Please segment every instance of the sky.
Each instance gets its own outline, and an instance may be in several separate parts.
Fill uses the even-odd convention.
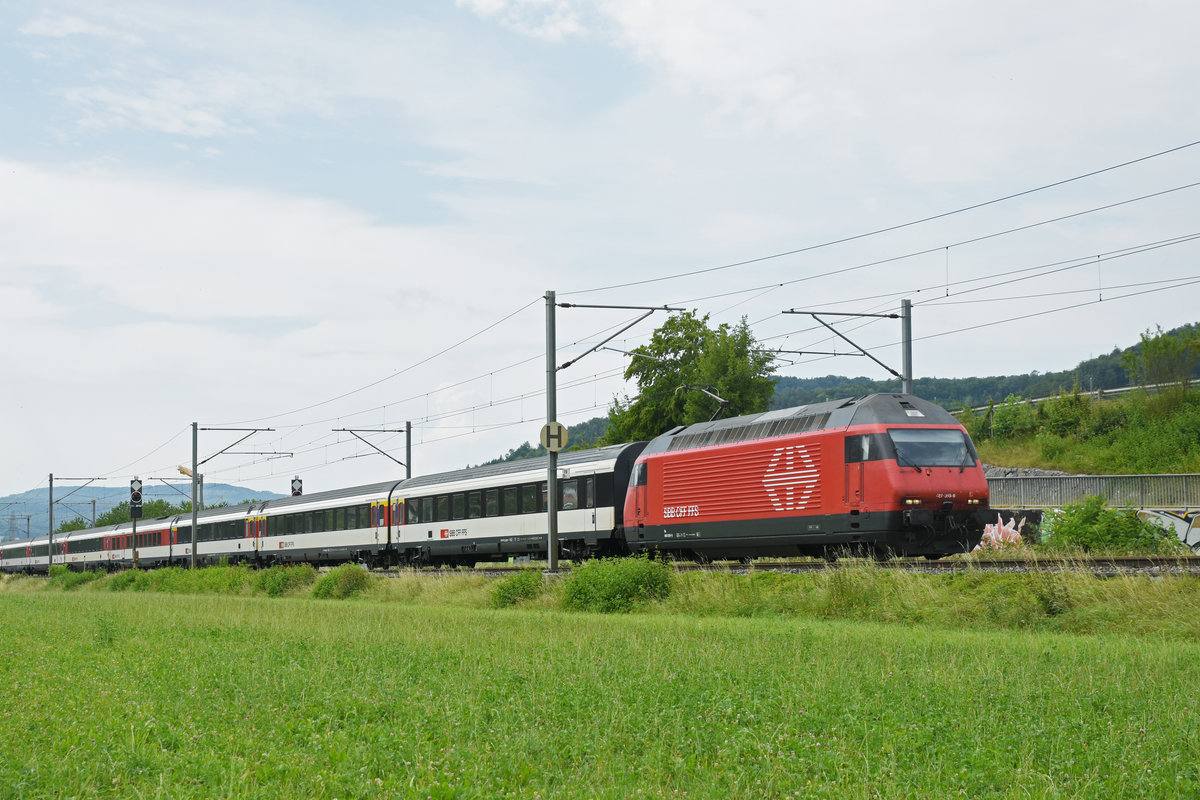
[[[572,305],[694,308],[714,325],[745,320],[764,348],[854,352],[802,310],[887,315],[911,299],[915,377],[962,377],[1057,371],[1138,341],[1140,334],[1200,320],[1200,49],[1200,5],[1185,0],[979,3],[761,0],[493,0],[300,2],[11,0],[0,6],[0,312],[0,496],[90,476],[115,487],[174,479],[191,460],[193,422],[206,480],[286,493],[294,475],[312,492],[403,476],[405,422],[411,422],[413,475],[477,465],[536,437],[547,416],[547,292]],[[557,419],[571,425],[604,414],[613,398],[634,391],[621,380],[630,349],[646,342],[668,314],[622,308],[554,308],[555,331],[557,375]],[[901,326],[895,319],[844,316],[825,319],[892,369],[901,369]],[[780,354],[777,375],[890,377],[866,357]]]

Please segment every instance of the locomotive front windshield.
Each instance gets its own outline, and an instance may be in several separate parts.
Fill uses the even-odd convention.
[[[976,459],[975,451],[968,437],[963,431],[954,429],[889,429],[888,433],[894,448],[898,462],[902,465],[921,467],[959,467],[974,466]]]

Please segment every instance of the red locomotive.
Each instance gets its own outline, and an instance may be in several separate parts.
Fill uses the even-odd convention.
[[[842,551],[935,557],[970,550],[980,541],[987,516],[989,486],[971,441],[964,428],[946,410],[910,394],[878,394],[675,428],[652,440],[637,460],[624,510],[625,538],[630,550],[686,554],[705,559],[767,556],[834,555]]]

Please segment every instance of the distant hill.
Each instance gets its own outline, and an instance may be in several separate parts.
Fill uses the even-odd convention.
[[[1129,385],[1129,377],[1123,366],[1123,352],[1141,352],[1141,341],[1125,349],[1115,348],[1111,353],[1081,362],[1074,369],[1045,373],[1035,371],[1021,375],[974,378],[916,378],[913,382],[914,394],[952,410],[964,407],[985,405],[990,401],[1001,402],[1010,395],[1028,398],[1052,396],[1060,391],[1070,391],[1077,382],[1082,391],[1121,388]],[[830,375],[818,378],[778,378],[771,408],[785,408],[830,400],[879,392],[899,392],[900,380],[876,381],[864,377],[850,378]],[[1166,335],[1176,335],[1197,330],[1200,326],[1198,322],[1167,331]],[[1200,377],[1199,367],[1193,377]]]
[[[102,515],[120,503],[129,501],[129,486],[80,486],[63,484],[55,486],[55,527],[68,520],[80,517],[90,522],[93,518],[93,499],[96,516]],[[27,529],[32,535],[46,534],[48,527],[48,487],[0,498],[0,540],[25,538]],[[203,502],[205,507],[219,504],[240,505],[251,501],[281,498],[286,495],[224,484],[205,484]],[[144,486],[143,495],[146,500],[161,499],[174,503],[190,499],[190,490],[186,484],[181,488],[183,493],[169,486],[148,484]]]

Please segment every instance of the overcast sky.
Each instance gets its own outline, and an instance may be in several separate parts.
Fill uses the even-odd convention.
[[[163,479],[191,460],[191,427],[270,427],[234,449],[293,456],[220,455],[203,466],[209,480],[283,492],[298,474],[309,492],[392,478],[404,470],[337,428],[397,428],[412,420],[415,475],[482,462],[532,439],[545,419],[546,290],[574,304],[685,306],[732,324],[745,316],[758,340],[775,349],[849,349],[792,308],[887,314],[912,299],[915,376],[964,377],[1058,370],[1200,317],[1200,185],[1200,56],[1200,6],[1193,2],[796,2],[792,0],[515,0],[291,2],[12,1],[0,5],[0,437],[0,495],[47,485],[47,476]],[[559,372],[558,418],[569,425],[602,414],[622,385],[626,356],[606,349]],[[557,309],[558,364],[575,357],[638,316],[629,310]],[[838,326],[893,369],[901,366],[899,322],[859,319]],[[866,358],[791,357],[778,374],[888,376]],[[644,342],[666,315],[659,311],[610,345],[627,350]],[[241,433],[201,431],[201,460],[232,444]],[[403,461],[403,435],[366,435]],[[1105,169],[1091,177],[969,208]]]

